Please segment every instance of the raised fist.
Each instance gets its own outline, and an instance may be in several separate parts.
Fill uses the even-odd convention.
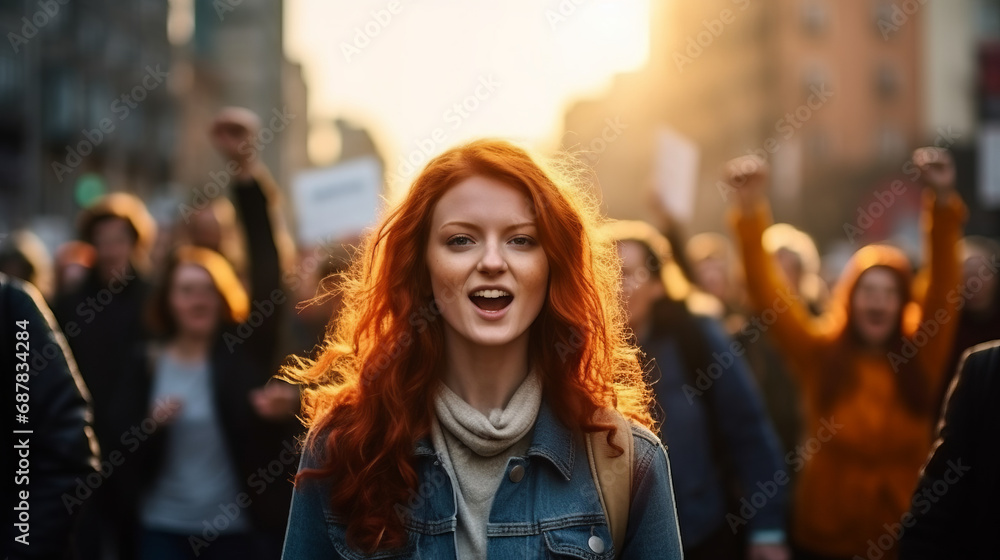
[[[256,136],[260,127],[260,119],[256,114],[248,109],[239,107],[226,107],[221,110],[213,120],[209,132],[212,142],[221,155],[227,159],[243,164],[253,161],[255,155],[253,140]]]
[[[920,171],[920,181],[927,186],[932,188],[936,191],[946,191],[954,188],[956,175],[954,163],[951,155],[947,149],[932,147],[923,147],[914,151],[912,159],[914,164]]]
[[[723,170],[723,180],[739,193],[739,201],[745,205],[753,202],[764,195],[769,174],[769,167],[765,160],[755,155],[748,155],[733,159],[725,164]]]

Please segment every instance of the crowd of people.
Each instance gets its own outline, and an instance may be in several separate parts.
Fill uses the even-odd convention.
[[[34,340],[59,350],[33,373],[38,399],[34,429],[54,458],[39,461],[37,495],[54,502],[28,548],[11,545],[9,557],[112,559],[389,557],[528,558],[540,557],[738,559],[983,558],[1000,482],[1000,457],[976,431],[1000,432],[991,399],[1000,389],[997,346],[978,346],[1000,337],[999,244],[990,238],[962,235],[966,209],[955,188],[955,167],[946,149],[922,148],[912,155],[925,191],[922,212],[924,258],[917,263],[889,242],[859,248],[831,285],[820,274],[820,253],[806,231],[771,220],[768,165],[756,155],[734,159],[721,172],[733,192],[728,233],[709,232],[685,240],[674,227],[603,218],[582,187],[513,144],[488,139],[453,148],[426,164],[401,203],[362,238],[351,262],[338,246],[317,270],[302,270],[281,216],[280,189],[251,151],[241,149],[260,126],[252,112],[229,107],[209,126],[213,144],[236,172],[224,196],[177,224],[156,224],[138,197],[113,192],[80,211],[77,239],[59,248],[54,266],[30,232],[14,232],[0,251],[0,306],[6,319],[30,318]],[[319,287],[328,297],[296,314],[292,309]]]

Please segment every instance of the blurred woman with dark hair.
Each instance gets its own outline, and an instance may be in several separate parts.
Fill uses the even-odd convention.
[[[742,157],[727,164],[727,179],[737,192],[732,218],[742,251],[749,295],[788,360],[790,371],[799,382],[804,408],[805,435],[823,443],[821,449],[795,459],[802,464],[795,496],[792,535],[798,558],[850,558],[862,555],[895,558],[895,535],[884,536],[907,510],[919,469],[929,450],[931,424],[936,416],[933,398],[941,385],[957,322],[955,302],[946,294],[960,282],[956,250],[966,209],[954,188],[955,173],[950,155],[943,150],[927,148],[915,151],[913,159],[926,185],[924,215],[929,283],[921,306],[911,296],[912,268],[904,253],[887,245],[868,245],[855,253],[842,275],[826,313],[813,318],[804,301],[787,287],[775,263],[763,248],[762,235],[772,219],[765,195],[766,165],[760,158]]]
[[[358,558],[366,555],[432,558],[529,558],[565,554],[589,558],[681,558],[680,545],[666,451],[650,430],[649,397],[634,347],[627,342],[619,306],[618,265],[612,244],[596,239],[596,208],[581,193],[548,173],[526,152],[504,141],[482,140],[446,151],[426,165],[403,200],[367,238],[344,286],[344,307],[317,360],[302,360],[288,375],[307,384],[306,413],[311,430],[297,481],[283,558]],[[620,461],[609,472],[601,467],[608,459]]]

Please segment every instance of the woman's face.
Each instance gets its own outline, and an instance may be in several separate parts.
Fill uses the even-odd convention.
[[[546,299],[549,271],[547,257],[540,244],[530,201],[519,189],[500,181],[475,175],[459,183],[445,192],[434,208],[426,254],[433,294],[444,321],[449,338],[456,336],[473,345],[501,346],[527,335],[528,328],[539,314]]]
[[[659,277],[650,271],[649,253],[641,243],[634,241],[622,241],[617,244],[619,255],[622,260],[623,292],[628,318],[629,326],[636,332],[643,330],[650,320],[650,312],[655,302],[665,294],[662,282]]]
[[[864,343],[870,346],[881,346],[887,343],[891,336],[899,329],[903,303],[896,275],[886,268],[876,267],[867,270],[859,277],[852,296],[852,318],[856,331]]]
[[[94,225],[92,233],[92,241],[95,248],[97,265],[104,276],[109,277],[115,273],[125,270],[129,262],[130,257],[135,245],[135,240],[130,225],[126,220],[119,218],[104,218]]]
[[[189,336],[209,336],[213,335],[220,321],[222,306],[221,298],[208,272],[200,266],[192,264],[181,264],[174,272],[168,297],[171,312],[179,332]]]

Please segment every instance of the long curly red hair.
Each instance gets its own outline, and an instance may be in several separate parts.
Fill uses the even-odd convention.
[[[620,263],[611,240],[598,238],[599,215],[595,201],[554,166],[545,169],[525,151],[506,141],[480,140],[448,150],[428,163],[402,200],[362,242],[358,257],[339,283],[345,302],[315,360],[297,358],[283,370],[286,378],[304,384],[304,415],[311,432],[306,443],[326,458],[321,468],[301,471],[296,477],[328,477],[335,481],[330,498],[332,508],[347,520],[347,538],[352,547],[367,551],[402,546],[408,541],[404,522],[394,506],[404,503],[418,482],[413,452],[416,441],[430,432],[434,399],[445,351],[443,321],[433,299],[425,257],[433,208],[445,191],[471,176],[486,176],[523,189],[529,200],[550,271],[547,300],[530,329],[529,357],[542,376],[544,398],[564,425],[589,432],[613,428],[591,420],[600,407],[614,407],[639,423],[650,428],[649,395],[634,348],[626,338],[620,295]]]

